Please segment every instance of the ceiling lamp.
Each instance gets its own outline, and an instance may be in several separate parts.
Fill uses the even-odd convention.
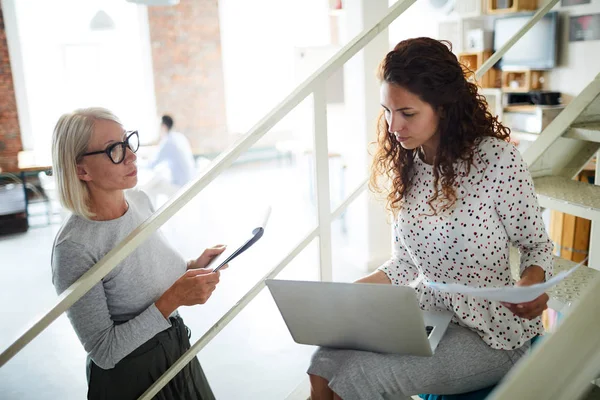
[[[428,2],[430,7],[434,9],[435,11],[444,15],[448,15],[454,8],[455,4],[455,0],[429,0]],[[457,0],[460,1],[465,1],[463,0]]]
[[[149,6],[170,6],[179,4],[179,0],[127,0],[128,2]]]
[[[112,18],[103,10],[99,10],[92,19],[90,23],[90,29],[94,31],[105,30],[111,30],[115,28],[115,24]]]

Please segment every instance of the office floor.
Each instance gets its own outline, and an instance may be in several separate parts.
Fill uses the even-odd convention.
[[[208,187],[162,228],[167,238],[186,258],[197,256],[204,247],[219,243],[237,243],[247,237],[266,204],[272,204],[273,210],[264,238],[222,274],[222,281],[207,305],[180,309],[181,313],[192,331],[192,341],[196,340],[292,249],[316,223],[314,206],[311,201],[307,171],[297,164],[293,165],[283,162],[272,162],[265,165],[246,165],[232,168]],[[293,342],[267,290],[263,290],[260,295],[198,355],[218,399],[283,399],[302,379],[313,349]],[[38,316],[47,311],[57,297],[51,284],[50,257],[53,240],[59,224],[30,229],[26,234],[0,237],[0,317],[2,321],[0,332],[0,348],[4,349]],[[25,349],[0,370],[0,398],[6,400],[83,399],[86,392],[85,353],[64,314]],[[333,226],[335,279],[339,281],[351,281],[367,272],[365,267],[356,263],[356,251],[361,247],[351,243],[337,221]],[[316,241],[295,259],[280,276],[284,278],[318,279],[318,258]],[[32,223],[46,223],[44,215],[32,219]],[[45,212],[42,203],[33,212]]]

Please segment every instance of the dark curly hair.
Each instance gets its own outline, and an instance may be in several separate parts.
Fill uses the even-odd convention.
[[[465,172],[469,174],[479,140],[484,137],[493,137],[505,140],[509,140],[510,130],[499,122],[497,117],[491,115],[484,97],[479,94],[477,85],[466,78],[474,73],[459,62],[453,53],[449,42],[423,37],[401,41],[383,60],[378,69],[377,76],[380,81],[397,85],[416,95],[438,112],[439,118],[438,130],[440,141],[433,167],[434,181],[434,194],[427,200],[434,216],[439,211],[450,208],[456,201],[457,162],[466,166]],[[376,150],[373,159],[370,183],[371,190],[380,193],[387,193],[387,208],[396,215],[402,206],[402,201],[411,185],[411,171],[419,149],[409,150],[402,148],[390,131],[382,109],[378,118]],[[391,183],[391,189],[383,182],[386,177]],[[441,194],[439,189],[441,181]]]

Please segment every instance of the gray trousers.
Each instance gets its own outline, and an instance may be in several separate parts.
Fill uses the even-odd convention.
[[[529,343],[518,349],[512,350],[497,350],[490,348],[474,331],[451,323],[448,329],[432,357],[423,357],[373,353],[360,351],[319,348],[313,355],[308,373],[322,377],[329,381],[329,387],[344,400],[410,399],[410,396],[424,393],[433,394],[457,394],[478,390],[498,383],[511,368],[529,349]]]

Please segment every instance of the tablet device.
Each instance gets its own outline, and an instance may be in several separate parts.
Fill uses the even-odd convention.
[[[252,230],[252,235],[231,253],[221,262],[213,270],[213,272],[216,272],[251,247],[263,236],[265,227],[270,216],[271,211],[271,207],[268,207],[266,211],[263,219],[261,224],[257,227]],[[213,264],[215,260],[224,256],[225,252],[220,255],[214,258],[209,264],[209,265]]]

